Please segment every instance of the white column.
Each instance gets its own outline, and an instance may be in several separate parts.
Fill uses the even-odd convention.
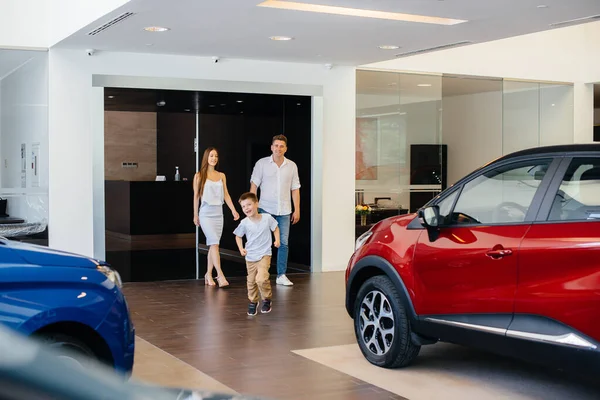
[[[324,202],[323,193],[323,130],[324,126],[323,121],[323,96],[312,96],[312,146],[311,189],[311,273],[322,272],[323,243],[323,206]]]
[[[49,234],[49,247],[90,256],[94,256],[93,207],[93,166],[91,114],[91,93],[92,87],[91,76],[85,63],[72,61],[60,51],[50,50],[49,55]]]
[[[574,143],[589,143],[593,141],[594,109],[594,103],[593,84],[579,83],[574,83]]]
[[[94,87],[90,90],[92,95],[90,107],[91,121],[93,173],[92,183],[93,195],[93,228],[94,236],[93,243],[94,247],[93,251],[94,257],[102,260],[106,260],[105,219],[105,188],[104,181],[105,177],[104,162],[104,88],[100,87]]]
[[[336,73],[331,76],[324,88],[323,176],[322,241],[322,272],[344,270],[353,251],[355,231],[354,200],[355,182],[355,141],[356,73],[355,68],[345,67],[336,67]]]

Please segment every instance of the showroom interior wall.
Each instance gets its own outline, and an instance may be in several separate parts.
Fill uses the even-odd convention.
[[[498,82],[500,91],[494,91],[453,96],[444,96],[442,102],[442,142],[448,146],[448,160],[447,165],[448,183],[452,184],[478,167],[502,155],[503,130],[502,117],[502,82]]]
[[[364,203],[373,203],[376,197],[389,197],[396,203],[395,207],[402,209],[409,205],[410,165],[410,145],[415,144],[441,144],[441,75],[400,74],[374,71],[357,71],[356,115],[357,122],[356,188],[364,192]],[[417,85],[427,85],[422,88]]]
[[[104,205],[98,192],[104,183],[99,170],[103,170],[103,126],[102,90],[92,86],[93,77],[108,76],[137,79],[137,87],[151,87],[153,78],[172,81],[175,89],[193,89],[239,91],[257,91],[261,88],[266,93],[298,94],[306,86],[322,88],[322,95],[314,97],[316,105],[322,104],[322,112],[313,109],[313,122],[322,120],[322,126],[313,126],[313,171],[314,207],[319,207],[313,213],[313,234],[319,241],[321,249],[312,247],[314,254],[322,254],[314,263],[313,270],[331,271],[343,269],[353,250],[354,238],[354,141],[347,139],[354,138],[355,90],[355,69],[351,67],[335,67],[329,71],[321,65],[244,60],[224,59],[218,64],[214,64],[209,57],[197,57],[99,52],[91,58],[82,51],[50,49],[49,125],[50,139],[50,218],[52,225],[50,232],[50,246],[92,256],[101,250],[101,245],[95,242],[95,233],[105,235],[100,211]],[[205,86],[195,88],[188,85],[201,81]],[[62,156],[65,149],[69,149],[69,157]]]
[[[575,110],[573,121],[574,142],[591,142],[593,135],[593,82],[600,82],[600,44],[600,22],[590,23],[462,47],[410,57],[397,59],[360,66],[371,68],[396,71],[413,71],[478,76],[500,77],[526,80],[574,83],[573,101]]]
[[[48,203],[48,53],[37,51],[6,51],[0,53],[0,62],[3,66],[14,65],[12,69],[0,74],[0,197],[7,197],[7,213],[12,217],[22,218],[29,222],[40,222],[47,219]]]
[[[474,77],[440,74],[406,73],[358,69],[357,74],[356,201],[372,204],[379,198],[389,197],[392,203],[386,202],[387,213],[397,208],[399,213],[406,209],[413,210],[442,190],[444,174],[449,185],[488,162],[508,153],[530,147],[573,142],[573,85],[542,82],[507,80],[496,77]],[[418,156],[414,161],[412,145],[418,145]],[[447,151],[446,163],[440,163],[443,151]],[[432,178],[432,173],[441,178],[441,182]]]
[[[556,85],[495,79],[485,81],[486,91],[459,95],[443,95],[442,106],[442,142],[448,146],[448,183],[451,184],[482,165],[496,158],[525,148],[556,144],[567,144],[573,142],[573,85]],[[455,85],[468,86],[473,83],[481,86],[480,79],[461,78]],[[458,78],[444,77],[442,85],[449,83]]]

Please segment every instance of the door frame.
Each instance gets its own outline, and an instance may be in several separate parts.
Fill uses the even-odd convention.
[[[110,75],[93,74],[92,79],[92,99],[90,107],[92,124],[91,130],[92,138],[91,142],[93,162],[92,180],[93,198],[93,253],[95,258],[104,259],[106,254],[105,231],[104,172],[104,87],[127,88],[223,92],[286,95],[298,95],[311,97],[311,212],[311,273],[322,272],[322,246],[323,240],[322,229],[323,187],[322,169],[323,165],[323,117],[324,113],[323,86],[319,85],[289,84],[265,82],[249,82],[218,80]]]

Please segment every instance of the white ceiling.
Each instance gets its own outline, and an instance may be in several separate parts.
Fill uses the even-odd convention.
[[[447,26],[285,10],[257,7],[261,0],[132,0],[130,2],[58,43],[56,47],[81,49],[92,48],[99,50],[208,56],[347,65],[360,65],[394,58],[395,54],[463,41],[483,42],[550,29],[549,24],[600,14],[600,0],[297,0],[307,3],[470,20],[462,24]],[[87,33],[125,12],[137,13],[95,36],[88,36]],[[157,25],[171,28],[169,32],[153,33],[143,31],[144,27]],[[267,38],[275,35],[293,36],[295,40],[278,43]],[[399,50],[380,50],[377,46],[388,44],[402,46]],[[544,3],[548,8],[537,8]]]

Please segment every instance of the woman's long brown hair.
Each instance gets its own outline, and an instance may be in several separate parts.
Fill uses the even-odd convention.
[[[200,170],[198,174],[199,183],[198,181],[199,193],[199,197],[202,197],[204,187],[207,179],[208,173],[208,158],[210,154],[213,150],[217,152],[218,156],[218,150],[214,147],[208,147],[204,152],[201,163]],[[218,165],[218,162],[215,166],[215,170]]]

